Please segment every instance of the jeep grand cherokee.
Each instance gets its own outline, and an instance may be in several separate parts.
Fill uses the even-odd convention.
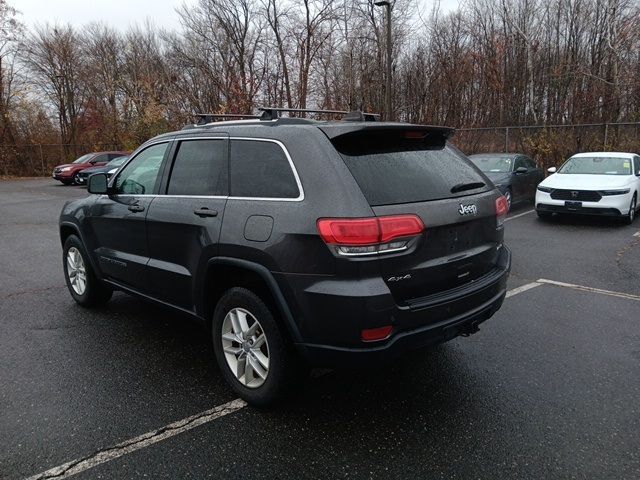
[[[241,397],[255,405],[269,405],[300,380],[308,366],[366,365],[418,348],[476,332],[479,324],[492,316],[504,301],[511,254],[503,242],[503,220],[508,208],[505,199],[470,161],[447,141],[454,131],[443,127],[363,121],[322,121],[279,117],[273,112],[265,118],[206,124],[156,137],[141,146],[109,181],[103,173],[89,177],[90,197],[65,204],[60,219],[64,272],[69,291],[77,303],[88,308],[108,301],[115,289],[134,294],[187,313],[204,324],[211,336],[217,361],[226,380]]]

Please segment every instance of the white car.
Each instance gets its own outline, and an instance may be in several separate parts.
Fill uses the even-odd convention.
[[[539,184],[536,191],[535,203],[536,211],[541,218],[547,217],[554,213],[568,213],[615,216],[623,218],[627,223],[633,222],[640,194],[640,156],[630,153],[608,152],[592,152],[577,154],[571,157],[558,169],[554,167],[547,169],[552,174]]]

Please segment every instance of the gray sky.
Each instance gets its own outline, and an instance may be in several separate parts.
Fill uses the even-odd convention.
[[[22,12],[22,21],[29,27],[47,22],[52,23],[70,23],[75,26],[80,26],[93,21],[101,21],[124,31],[132,23],[142,23],[149,17],[156,26],[171,28],[179,28],[179,19],[174,9],[184,3],[193,4],[198,0],[7,0],[10,5]],[[442,9],[446,11],[458,6],[460,0],[441,0]],[[431,7],[433,2],[429,0],[421,0],[422,7]]]

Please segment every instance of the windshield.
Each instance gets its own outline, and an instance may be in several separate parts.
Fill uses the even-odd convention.
[[[483,172],[488,173],[506,173],[511,172],[512,158],[504,157],[480,156],[475,155],[470,157],[471,161]]]
[[[93,154],[85,154],[74,161],[73,164],[78,164],[85,163],[90,160],[93,156]]]
[[[107,166],[112,167],[117,167],[121,165],[127,160],[128,156],[120,156],[122,157],[118,157],[110,161],[107,165]]]
[[[584,174],[607,175],[631,175],[631,160],[627,158],[589,156],[591,157],[573,157],[567,160],[557,173],[564,174]]]

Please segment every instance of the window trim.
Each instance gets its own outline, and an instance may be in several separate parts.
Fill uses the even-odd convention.
[[[197,135],[199,136],[176,137],[165,139],[149,144],[145,144],[133,153],[124,165],[120,167],[122,169],[140,153],[144,149],[160,143],[170,143],[171,150],[176,142],[188,140],[243,140],[268,142],[277,144],[283,151],[288,161],[299,191],[298,197],[294,198],[260,197],[252,197],[204,195],[169,195],[165,193],[144,194],[140,195],[128,194],[117,194],[121,196],[154,197],[159,196],[166,198],[201,198],[252,201],[300,202],[305,199],[305,195],[302,183],[298,172],[286,146],[280,140],[258,137],[231,137],[224,135]],[[110,186],[115,184],[116,176],[113,176]],[[228,173],[231,181],[231,167]],[[231,157],[228,155],[229,161]]]

